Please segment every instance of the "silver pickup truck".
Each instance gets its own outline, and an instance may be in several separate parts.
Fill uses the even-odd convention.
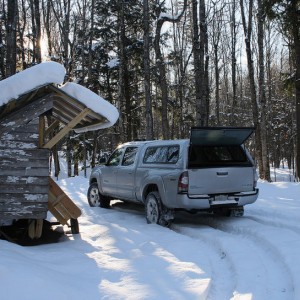
[[[244,145],[245,140],[249,138],[254,129],[253,128],[193,127],[191,131],[190,139],[180,140],[163,140],[131,142],[120,145],[112,154],[105,165],[98,166],[93,169],[89,180],[90,184],[87,195],[90,206],[96,206],[108,208],[112,199],[119,199],[125,201],[144,203],[147,223],[155,223],[165,226],[169,224],[174,217],[175,210],[200,211],[206,211],[226,216],[242,216],[244,212],[244,205],[254,203],[259,195],[256,187],[257,177],[254,161]]]

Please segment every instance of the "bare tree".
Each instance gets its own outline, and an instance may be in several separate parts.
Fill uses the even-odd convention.
[[[250,94],[252,106],[254,127],[256,127],[255,137],[256,151],[256,157],[259,166],[259,170],[262,171],[263,169],[262,159],[261,144],[261,137],[259,121],[259,114],[257,98],[256,91],[257,91],[255,81],[255,73],[253,60],[253,56],[251,44],[252,35],[253,17],[253,4],[254,6],[253,0],[249,0],[248,11],[248,24],[246,21],[245,11],[244,4],[244,0],[240,0],[241,15],[245,38],[246,53],[247,57],[248,75],[250,87]]]
[[[201,100],[201,76],[200,47],[200,41],[199,28],[198,7],[198,0],[193,0],[192,3],[192,9],[193,31],[193,43],[194,65],[194,70],[195,86],[195,90],[196,112],[196,116],[197,120],[201,120],[202,119],[201,115],[205,110],[205,106]],[[198,124],[201,125],[201,121],[198,121]]]
[[[161,97],[162,107],[161,111],[162,119],[162,134],[164,139],[170,139],[170,134],[168,118],[168,85],[166,75],[166,69],[164,61],[164,57],[163,57],[160,44],[162,27],[165,22],[169,22],[174,23],[179,22],[185,11],[187,6],[187,0],[184,0],[183,8],[179,15],[174,17],[166,14],[162,14],[161,9],[162,11],[162,4],[158,6],[157,13],[157,20],[155,34],[154,45],[156,57],[156,61],[158,76],[158,83],[160,87],[161,93]]]
[[[267,138],[267,125],[266,118],[267,114],[266,103],[266,93],[265,70],[264,42],[265,34],[264,26],[265,24],[265,17],[266,15],[264,10],[263,1],[261,0],[257,0],[258,6],[258,11],[257,15],[258,23],[258,51],[259,73],[259,77],[258,81],[259,93],[260,113],[259,116],[259,125],[261,137],[262,164],[262,170],[260,170],[260,177],[265,180],[271,181],[268,151]]]
[[[121,139],[125,137],[125,140],[129,141],[132,140],[132,113],[130,105],[131,101],[130,100],[130,86],[128,80],[129,80],[128,71],[128,57],[126,51],[126,38],[125,17],[124,13],[125,7],[125,2],[121,1],[119,7],[118,25],[119,31],[119,101],[120,109],[123,110],[123,119],[119,122],[120,126],[120,133]],[[122,108],[124,105],[125,109]]]
[[[150,64],[150,33],[149,10],[149,4],[148,0],[143,0],[143,21],[144,36],[143,53],[144,75],[144,82],[145,98],[146,106],[145,110],[146,128],[146,139],[151,140],[154,138],[153,127],[152,101],[151,94],[151,90],[150,85],[151,87]]]
[[[236,74],[237,68],[236,63],[237,65],[236,54],[237,35],[236,12],[236,0],[232,0],[231,15],[230,17],[231,21],[231,71],[232,97],[232,102],[231,119],[230,123],[233,125],[237,124],[236,123],[234,116],[234,110],[237,106],[237,78]]]
[[[39,63],[42,61],[41,54],[41,18],[40,13],[39,0],[30,0],[31,18],[32,36],[33,50],[32,63]]]
[[[199,0],[199,10],[200,32],[200,76],[201,86],[200,103],[196,103],[198,115],[197,120],[198,125],[204,126],[208,126],[209,108],[209,76],[208,72],[209,64],[208,41],[207,23],[206,8],[205,0]]]
[[[7,0],[7,11],[6,34],[6,77],[8,77],[15,74],[16,72],[17,59],[16,55],[17,47],[16,38],[16,34],[18,18],[18,5],[17,0]]]

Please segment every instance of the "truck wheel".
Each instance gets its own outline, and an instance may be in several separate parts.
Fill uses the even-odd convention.
[[[163,226],[167,226],[169,223],[166,219],[165,221],[163,210],[163,206],[160,199],[159,193],[156,191],[149,193],[146,198],[145,205],[145,211],[146,219],[148,224],[155,223],[153,224],[158,224]]]
[[[89,205],[92,207],[96,207],[109,208],[110,206],[110,200],[102,195],[100,194],[97,183],[92,183],[89,187],[87,195]]]

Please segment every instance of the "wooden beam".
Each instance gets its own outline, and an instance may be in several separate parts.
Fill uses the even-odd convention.
[[[88,114],[92,111],[88,108],[85,108],[83,111],[72,120],[59,132],[48,142],[42,147],[50,149],[55,145],[69,132]]]
[[[45,119],[44,115],[40,115],[39,120],[39,147],[42,147],[44,143],[44,139],[45,127]]]
[[[46,135],[44,136],[47,136],[55,129],[59,126],[59,122],[60,121],[56,120],[46,129],[44,134]]]

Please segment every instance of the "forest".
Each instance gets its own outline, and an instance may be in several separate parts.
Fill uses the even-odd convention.
[[[297,179],[300,174],[300,0],[81,0],[0,0],[0,80],[39,63],[52,60],[63,64],[67,71],[65,81],[74,81],[92,90],[117,107],[120,113],[119,122],[112,128],[82,135],[70,134],[60,146],[64,151],[70,166],[74,164],[74,175],[78,174],[78,166],[81,162],[93,167],[101,157],[112,151],[118,143],[140,139],[173,139],[188,138],[191,126],[255,126],[255,134],[247,145],[255,157],[260,178],[270,182],[270,165],[276,167],[284,165],[294,170]],[[72,172],[69,166],[69,176]]]

